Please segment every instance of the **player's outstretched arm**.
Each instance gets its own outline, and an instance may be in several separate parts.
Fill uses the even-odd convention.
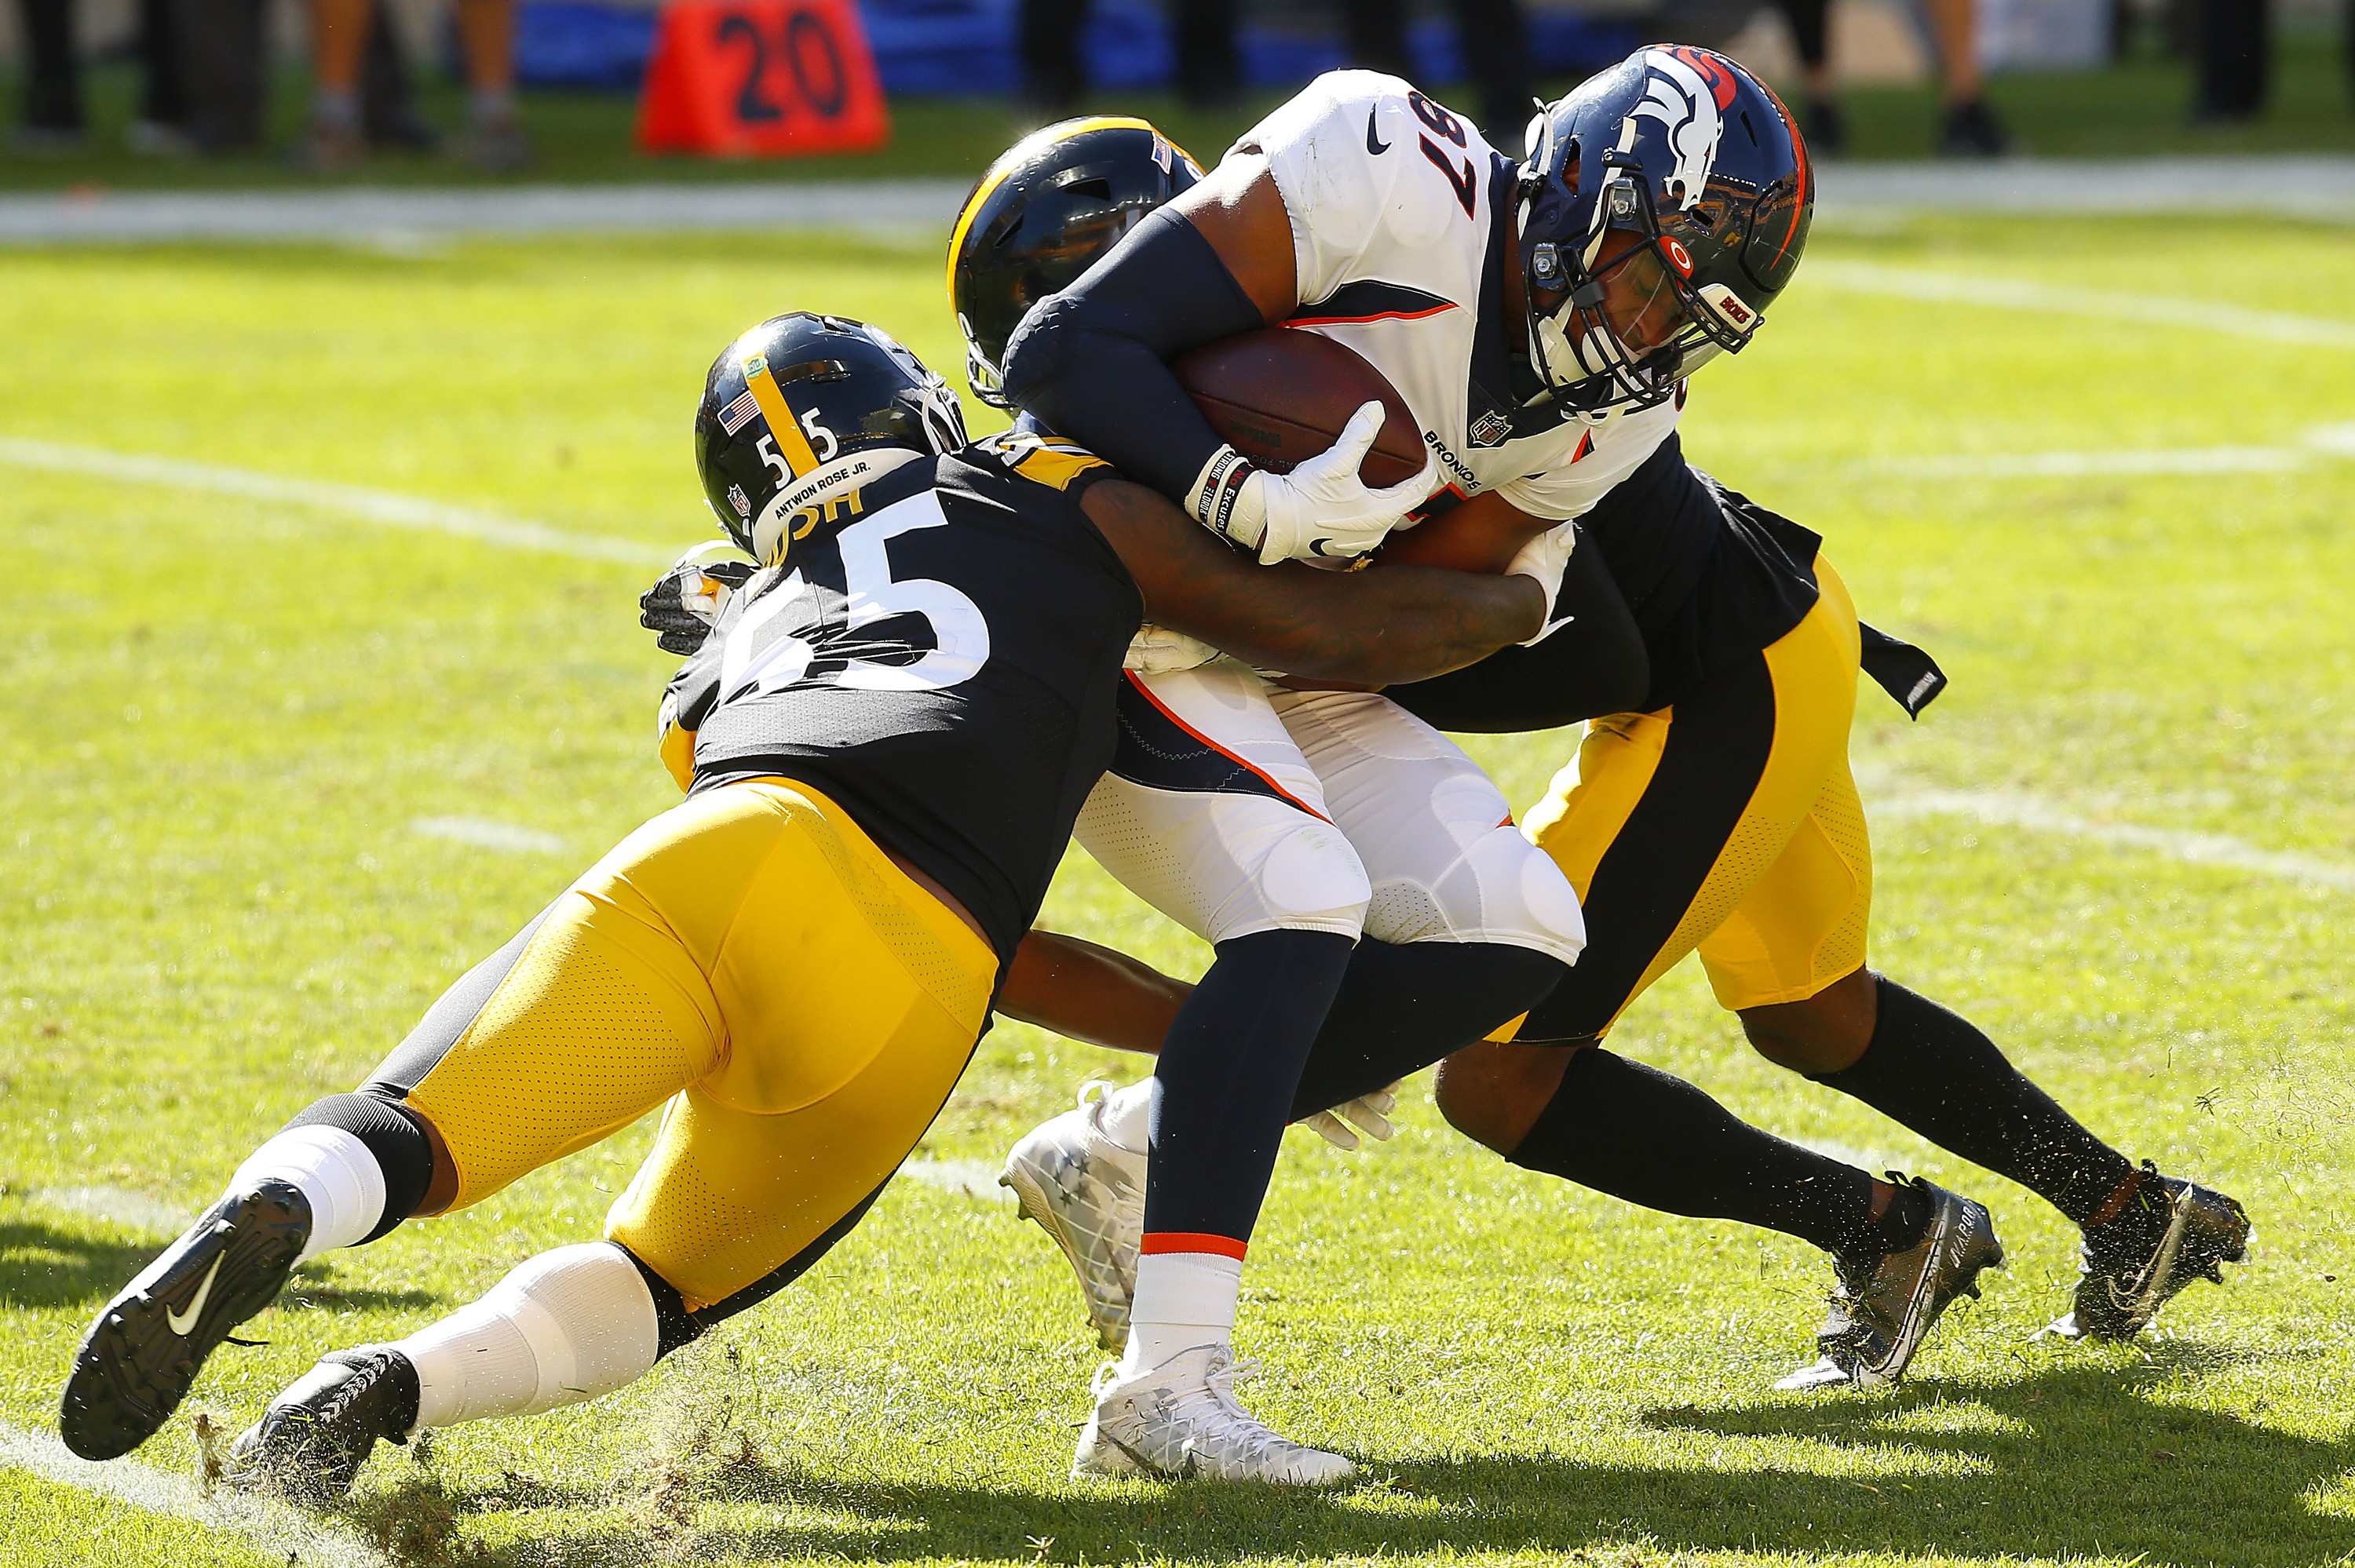
[[[1549,593],[1529,577],[1477,575],[1432,567],[1395,566],[1347,573],[1322,571],[1294,563],[1258,567],[1220,545],[1155,493],[1132,482],[1107,480],[1090,487],[1082,502],[1088,514],[1122,558],[1143,594],[1149,621],[1192,635],[1254,664],[1311,678],[1375,686],[1423,679],[1454,670],[1535,634],[1544,622]]]

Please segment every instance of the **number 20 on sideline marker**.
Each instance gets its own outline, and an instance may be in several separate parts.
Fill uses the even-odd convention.
[[[861,151],[884,145],[890,133],[884,96],[854,0],[677,0],[664,8],[642,96],[637,137],[640,150],[736,157]]]

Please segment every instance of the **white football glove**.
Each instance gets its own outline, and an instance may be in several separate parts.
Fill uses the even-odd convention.
[[[756,565],[728,541],[712,540],[688,549],[641,598],[641,625],[658,633],[658,645],[666,652],[682,655],[693,655],[718,623],[735,592],[759,570]]]
[[[1191,636],[1145,622],[1132,640],[1123,664],[1125,670],[1143,674],[1155,674],[1197,668],[1220,656],[1220,651]]]
[[[1365,1095],[1337,1107],[1305,1118],[1299,1122],[1336,1147],[1347,1151],[1359,1148],[1359,1130],[1379,1142],[1391,1139],[1395,1130],[1386,1116],[1397,1106],[1396,1093],[1402,1085],[1395,1082],[1389,1087]]]
[[[1230,447],[1221,447],[1198,477],[1191,500],[1196,518],[1267,565],[1289,558],[1348,558],[1373,549],[1436,485],[1437,459],[1427,453],[1423,468],[1410,481],[1382,489],[1369,489],[1359,474],[1360,464],[1381,430],[1386,413],[1380,401],[1369,401],[1356,411],[1332,447],[1282,475],[1252,466]]]
[[[1554,619],[1554,608],[1575,542],[1574,525],[1566,521],[1526,542],[1507,567],[1507,575],[1525,575],[1537,582],[1545,595],[1545,619],[1539,631],[1519,645],[1531,646],[1575,619],[1568,615]]]

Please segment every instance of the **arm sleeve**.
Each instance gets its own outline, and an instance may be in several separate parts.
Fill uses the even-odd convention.
[[[1224,446],[1167,366],[1186,349],[1265,325],[1259,312],[1205,238],[1184,217],[1165,208],[1148,216],[1077,283],[1033,307],[1008,343],[1002,375],[1003,390],[1013,402],[1051,429],[1182,504],[1209,460]]]

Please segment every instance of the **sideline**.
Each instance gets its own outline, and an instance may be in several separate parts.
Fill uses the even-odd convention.
[[[23,1469],[44,1480],[158,1514],[187,1520],[216,1530],[234,1531],[288,1562],[327,1568],[396,1568],[391,1559],[349,1531],[303,1515],[289,1507],[223,1489],[208,1496],[193,1478],[163,1471],[128,1458],[101,1464],[73,1455],[56,1436],[0,1421],[0,1465]]]
[[[489,187],[349,187],[328,190],[109,193],[0,196],[0,246],[188,241],[305,242],[401,247],[444,236],[796,229],[925,239],[944,236],[969,186],[964,180],[896,179],[864,182],[587,185]]]
[[[968,187],[963,179],[890,178],[864,181],[527,185],[494,187],[345,187],[330,189],[70,193],[0,196],[0,247],[175,242],[203,240],[415,247],[440,236],[731,230],[830,231],[932,242],[943,237]],[[1986,164],[1835,162],[1818,166],[1818,214],[1836,222],[1849,215],[1917,211],[2076,217],[2185,212],[2263,214],[2323,222],[2355,223],[2355,157],[2325,154],[2119,160],[2018,158]]]

